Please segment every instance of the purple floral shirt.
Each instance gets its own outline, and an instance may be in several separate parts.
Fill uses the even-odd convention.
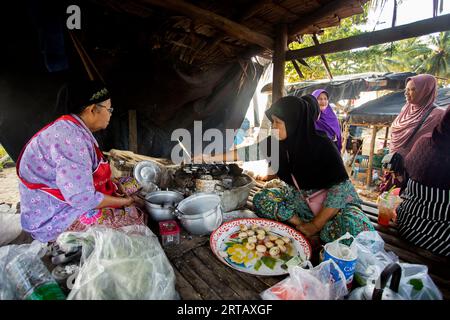
[[[93,145],[98,143],[90,131],[76,115],[72,115],[81,123],[81,127],[72,122],[65,120],[58,121],[39,133],[28,145],[24,151],[20,165],[20,174],[22,178],[31,183],[41,183],[60,190],[66,201],[66,203],[40,190],[30,190],[19,181],[19,188],[21,200],[21,218],[22,228],[36,239],[42,242],[54,241],[58,235],[66,230],[80,215],[95,208],[105,198],[102,193],[95,191],[93,180],[93,173],[99,162]]]

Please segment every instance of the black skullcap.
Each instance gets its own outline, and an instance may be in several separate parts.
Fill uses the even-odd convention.
[[[79,114],[87,107],[92,104],[97,104],[110,99],[110,94],[104,83],[96,80],[92,81],[86,80],[82,81],[78,80],[76,81],[72,81],[63,86],[58,94],[57,108],[60,112],[58,113],[70,113]]]

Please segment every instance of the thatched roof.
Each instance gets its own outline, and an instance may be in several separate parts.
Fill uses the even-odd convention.
[[[152,49],[164,49],[184,62],[201,67],[208,64],[222,63],[239,58],[247,58],[256,54],[267,57],[271,56],[278,24],[287,24],[289,41],[294,41],[298,35],[318,33],[324,28],[339,25],[340,19],[364,12],[361,6],[369,0],[231,0],[224,1],[196,0],[90,0],[108,10],[154,21],[157,28],[151,31],[152,35],[151,42]]]

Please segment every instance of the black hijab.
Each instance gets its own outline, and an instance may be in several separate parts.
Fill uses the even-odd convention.
[[[343,163],[341,156],[334,143],[327,137],[317,132],[315,128],[315,122],[319,115],[319,106],[316,99],[311,95],[307,95],[300,98],[293,96],[287,96],[280,99],[269,108],[266,112],[267,117],[272,121],[271,115],[274,115],[284,121],[287,132],[287,139],[280,141],[280,169],[277,175],[284,181],[292,185],[291,173],[294,175],[301,189],[316,189],[329,188],[334,185],[347,180],[348,176]],[[286,155],[287,152],[289,159]]]

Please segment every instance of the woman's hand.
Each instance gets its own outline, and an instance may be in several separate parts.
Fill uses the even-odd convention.
[[[124,206],[130,206],[134,204],[135,200],[133,197],[132,197],[126,196],[128,197],[124,197]]]
[[[310,222],[304,223],[306,222],[302,222],[296,226],[297,231],[298,230],[307,237],[310,237],[316,234],[321,230],[315,226],[314,223]]]

